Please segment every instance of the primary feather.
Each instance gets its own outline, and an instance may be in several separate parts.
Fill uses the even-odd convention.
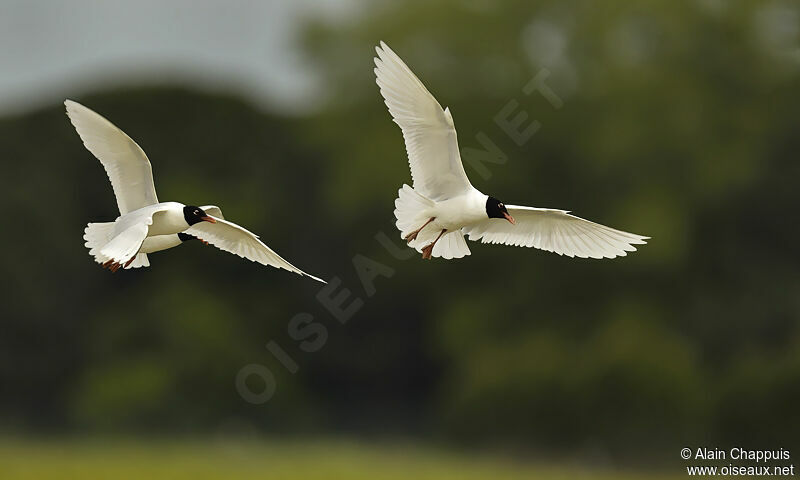
[[[192,226],[184,232],[195,236],[213,245],[222,250],[264,265],[283,269],[300,274],[321,282],[326,283],[319,278],[306,273],[291,264],[276,253],[259,240],[258,236],[240,226],[221,218],[215,218],[216,224],[202,222]]]
[[[571,257],[590,258],[614,258],[618,256],[625,256],[627,252],[637,250],[633,245],[646,243],[647,237],[621,231],[574,216],[563,210],[507,205],[508,212],[516,219],[516,225],[494,219],[490,219],[463,227],[464,232],[469,235],[470,240],[515,246],[531,247]]]
[[[97,113],[74,101],[66,100],[65,104],[68,116],[85,146],[102,164],[111,182],[117,202],[120,214],[122,215],[146,206],[158,203],[153,180],[151,164],[145,153],[131,138],[109,121]]]
[[[376,83],[394,120],[401,128],[405,142],[414,188],[428,198],[435,201],[460,195],[472,188],[463,167],[458,146],[456,132],[449,110],[444,110],[422,83],[405,64],[385,43],[381,42],[376,49],[378,56],[375,60]]]

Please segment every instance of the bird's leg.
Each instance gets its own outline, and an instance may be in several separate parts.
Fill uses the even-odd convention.
[[[434,220],[435,220],[435,217],[431,217],[429,220],[418,229],[405,236],[404,239],[409,243],[417,238],[419,232]]]
[[[102,268],[106,269],[111,267],[110,266],[115,262],[112,260],[110,260],[102,264]]]
[[[422,249],[422,258],[425,259],[431,259],[432,257],[432,251],[434,247],[437,242],[442,236],[446,231],[446,229],[443,229],[437,237],[432,243]]]
[[[135,255],[129,259],[124,265],[124,268],[126,268],[133,262],[136,257],[136,255]]]

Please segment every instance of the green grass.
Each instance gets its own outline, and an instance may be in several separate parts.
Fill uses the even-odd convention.
[[[461,480],[494,479],[502,480],[531,479],[658,479],[685,478],[680,475],[662,476],[631,472],[603,471],[598,472],[585,468],[548,466],[519,463],[496,457],[459,454],[398,444],[371,445],[334,441],[283,442],[167,441],[134,441],[122,440],[100,441],[53,441],[0,439],[0,478],[5,480],[94,479],[193,479],[248,479],[267,478],[283,480],[326,480],[335,479],[358,480],[457,479]]]

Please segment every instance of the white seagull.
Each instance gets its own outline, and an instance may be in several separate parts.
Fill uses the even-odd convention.
[[[482,193],[471,185],[461,161],[453,119],[448,107],[444,109],[403,61],[383,41],[376,49],[378,57],[374,58],[376,82],[394,121],[402,129],[414,186],[403,185],[395,202],[396,225],[409,246],[422,253],[422,257],[460,258],[471,254],[463,235],[468,235],[470,240],[536,248],[572,257],[613,258],[636,250],[633,244],[644,244],[648,237],[624,232],[576,217],[563,210],[506,205],[496,198]]]
[[[156,195],[150,162],[143,150],[127,135],[105,118],[85,106],[70,100],[65,100],[67,114],[85,146],[102,164],[111,182],[120,214],[114,222],[89,223],[85,230],[86,246],[97,263],[115,272],[121,268],[149,267],[148,254],[174,247],[185,241],[195,238],[229,252],[258,263],[288,270],[324,283],[321,279],[310,275],[293,266],[259,240],[258,236],[224,218],[220,209],[215,206],[198,207],[175,202],[159,202]]]

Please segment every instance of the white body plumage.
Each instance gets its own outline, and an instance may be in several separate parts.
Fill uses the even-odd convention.
[[[487,219],[486,208],[486,203],[488,196],[473,188],[466,193],[455,197],[435,202],[433,206],[424,213],[435,220],[431,222],[430,226],[439,230],[454,231],[458,230],[467,225],[482,221]]]

